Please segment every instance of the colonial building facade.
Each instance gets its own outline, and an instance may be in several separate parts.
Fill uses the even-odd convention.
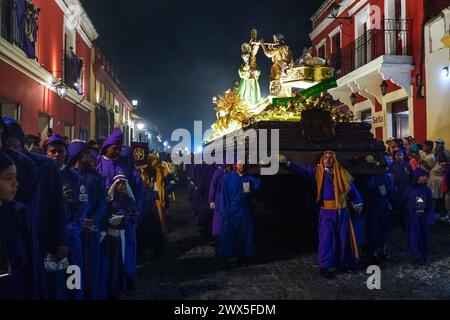
[[[328,91],[332,96],[350,107],[357,119],[373,123],[373,132],[377,139],[382,140],[392,136],[402,138],[410,135],[415,136],[419,142],[427,138],[427,118],[425,66],[423,26],[426,18],[425,11],[427,0],[327,0],[312,17],[313,29],[310,35],[315,53],[329,62],[334,67],[337,80],[337,87]]]
[[[104,139],[116,128],[123,129],[125,144],[130,145],[133,135],[133,123],[131,114],[134,110],[134,107],[122,88],[118,77],[105,56],[98,47],[94,45],[92,49],[91,82],[91,100],[95,105],[95,113],[92,114],[91,121],[96,124],[91,127],[91,132],[95,133],[95,138]]]
[[[427,92],[426,91],[427,103],[427,135],[429,139],[443,138],[449,145],[450,141],[450,75],[449,71],[450,65],[450,0],[429,0],[428,14],[429,20],[425,26],[425,57]]]
[[[2,115],[10,115],[19,120],[25,132],[46,137],[49,129],[72,138],[88,139],[90,127],[90,113],[94,111],[94,105],[89,102],[90,78],[89,69],[84,67],[90,65],[92,43],[98,36],[92,23],[83,11],[81,4],[76,0],[65,1],[61,0],[52,1],[44,0],[0,0],[0,20],[2,33],[0,39],[0,102]]]
[[[98,34],[79,0],[0,0],[0,114],[12,116],[18,120],[27,134],[40,135],[43,140],[52,132],[67,136],[71,139],[87,139],[104,138],[117,126],[125,131],[126,144],[130,144],[130,113],[133,107],[120,85],[118,78],[102,53],[95,45]]]

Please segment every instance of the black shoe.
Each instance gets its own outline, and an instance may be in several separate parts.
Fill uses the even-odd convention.
[[[419,260],[415,260],[415,264],[414,262],[415,265],[423,267],[428,266],[430,265],[428,261]]]
[[[335,277],[335,269],[331,268],[322,268],[319,270],[319,274],[328,279],[331,279]]]

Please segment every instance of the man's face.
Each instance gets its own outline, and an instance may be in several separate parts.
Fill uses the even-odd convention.
[[[105,156],[110,159],[114,159],[118,157],[120,154],[122,147],[118,145],[111,145],[106,148]]]
[[[409,147],[410,144],[408,139],[404,139],[403,142],[404,140],[404,144],[405,148]]]
[[[9,136],[6,142],[6,147],[10,149],[15,151],[20,152],[22,151],[22,146],[20,141],[15,137]]]
[[[436,143],[436,149],[442,149],[443,148],[444,144],[437,142]]]
[[[241,163],[236,164],[236,171],[240,174],[244,174],[245,172],[245,164],[240,162]]]
[[[125,181],[121,181],[119,182],[118,183],[116,189],[117,192],[121,193],[125,193],[126,191],[126,183]]]
[[[48,145],[46,151],[47,157],[53,160],[57,167],[59,167],[63,166],[66,158],[66,154],[67,152],[65,146],[59,143],[55,144],[52,144]]]
[[[418,183],[423,185],[426,184],[427,184],[427,176],[425,175],[420,177],[419,177],[417,181]]]
[[[323,164],[325,168],[333,168],[335,160],[335,156],[329,153],[325,153],[323,157]]]
[[[8,169],[4,170],[0,173],[0,200],[3,201],[13,201],[17,192],[17,191],[19,184],[16,178],[17,173],[15,165],[11,165]]]
[[[429,153],[431,151],[429,146],[424,144],[422,147],[422,150],[427,153]]]
[[[89,150],[84,153],[79,161],[82,168],[91,169],[95,169],[96,164],[94,159],[90,151],[91,150]]]
[[[402,161],[403,159],[403,154],[401,153],[397,153],[395,156],[395,160],[398,161]]]

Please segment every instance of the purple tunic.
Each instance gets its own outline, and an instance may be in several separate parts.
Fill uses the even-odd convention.
[[[409,247],[414,258],[421,262],[427,262],[429,227],[433,222],[434,215],[432,211],[432,195],[430,190],[427,185],[419,185],[417,183],[407,188],[403,197],[403,201],[405,204],[405,212],[407,224],[408,238]]]
[[[348,269],[354,268],[357,263],[357,259],[355,255],[352,251],[351,240],[351,223],[349,211],[345,208],[338,210],[331,210],[321,208],[319,216],[319,267],[326,269],[331,268]],[[288,166],[289,170],[303,177],[313,181],[316,181],[316,167],[306,167],[296,164],[291,161]],[[321,200],[335,200],[334,192],[333,177],[331,173],[325,172],[321,195]],[[349,195],[353,205],[360,205],[362,202],[360,195],[353,183],[351,183]]]
[[[212,177],[209,190],[209,203],[214,203],[215,205],[212,226],[212,236],[220,236],[222,227],[222,217],[221,213],[222,199],[222,184],[226,173],[224,169],[216,169]]]
[[[9,276],[0,278],[0,300],[11,299],[17,300],[34,299],[46,299],[47,297],[45,277],[44,273],[42,256],[38,244],[37,236],[28,207],[16,202],[6,202],[0,208],[0,268],[2,275],[7,268],[4,267],[10,265],[11,272]]]
[[[223,216],[223,225],[219,247],[219,255],[225,257],[251,257],[254,253],[254,207],[252,200],[254,194],[262,188],[262,180],[245,174],[241,176],[237,172],[232,172],[227,175],[223,182],[222,195],[223,200],[221,209]]]

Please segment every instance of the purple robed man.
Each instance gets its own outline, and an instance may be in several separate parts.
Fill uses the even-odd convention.
[[[238,258],[238,264],[244,260],[253,256],[254,252],[254,206],[252,202],[254,194],[262,188],[262,180],[246,174],[245,163],[240,159],[236,165],[235,171],[227,174],[223,182],[222,191],[222,203],[221,208],[223,216],[223,223],[219,246],[219,256],[229,258]]]
[[[70,265],[77,265],[82,271],[84,262],[81,237],[89,207],[89,194],[87,190],[87,186],[83,184],[77,172],[72,168],[70,168],[65,164],[67,155],[67,146],[63,137],[56,133],[48,138],[44,145],[47,156],[52,159],[57,167],[59,176],[61,180],[63,191],[65,205],[68,216],[67,226],[68,236],[69,254],[68,256]],[[74,289],[70,291],[68,297],[79,300],[83,298],[84,285],[79,289]],[[85,281],[82,278],[82,283]]]
[[[102,291],[100,277],[101,272],[100,267],[101,263],[100,246],[100,234],[101,228],[107,216],[107,208],[106,191],[104,188],[102,179],[96,171],[96,161],[94,156],[87,143],[79,140],[76,140],[71,142],[68,148],[68,159],[67,166],[75,171],[78,175],[82,185],[86,186],[88,197],[88,207],[83,229],[81,235],[83,259],[84,267],[83,272],[85,283],[85,299],[94,300],[104,298],[101,294]]]
[[[404,154],[400,152],[394,152],[393,156],[394,160],[390,166],[389,171],[392,175],[397,192],[400,196],[395,198],[393,204],[394,210],[397,212],[402,212],[404,204],[401,200],[401,196],[405,193],[405,191],[412,181],[413,171],[408,161],[404,160]],[[403,226],[405,217],[397,217],[400,218]]]
[[[43,265],[34,223],[28,207],[18,202],[13,202],[18,185],[16,177],[17,170],[12,160],[5,153],[0,153],[0,300],[13,300],[46,299],[46,286]]]
[[[61,183],[56,166],[52,160],[41,154],[33,152],[28,152],[24,149],[25,135],[22,129],[15,119],[7,116],[2,118],[8,129],[6,144],[8,149],[17,151],[31,159],[37,166],[38,181],[37,194],[37,199],[33,203],[31,207],[31,211],[36,224],[39,242],[43,257],[50,253],[63,258],[65,250],[67,252],[67,234],[66,227],[67,217],[64,202]]]
[[[428,248],[429,228],[434,222],[434,215],[432,211],[432,193],[430,189],[427,185],[427,171],[421,168],[417,168],[414,172],[413,181],[414,181],[406,190],[403,196],[403,201],[405,205],[405,213],[407,225],[408,241],[409,247],[413,256],[417,263],[422,264],[428,264]]]
[[[139,218],[145,211],[145,191],[144,184],[139,174],[135,169],[130,158],[121,156],[123,141],[123,132],[117,127],[108,138],[104,141],[101,152],[97,159],[97,171],[103,179],[105,189],[108,189],[112,186],[114,178],[121,175],[125,176],[133,194],[135,199],[133,206],[133,212]],[[137,243],[136,228],[136,224],[128,224],[125,233],[126,240],[125,261],[125,270],[127,275],[128,287],[133,289],[136,270]]]
[[[19,185],[15,199],[15,200],[31,207],[36,200],[39,181],[38,178],[38,172],[36,164],[29,157],[6,146],[7,141],[9,136],[9,132],[6,124],[3,118],[0,118],[0,133],[1,137],[0,142],[0,151],[8,155],[12,159],[16,166],[17,170],[17,178]],[[35,215],[35,212],[31,213]]]
[[[332,277],[337,269],[343,270],[350,269],[357,267],[359,254],[356,239],[347,204],[349,198],[357,214],[362,212],[362,199],[352,181],[353,177],[339,164],[333,151],[327,151],[323,153],[318,166],[314,167],[306,167],[287,160],[285,156],[280,156],[280,162],[287,165],[289,170],[303,177],[314,181],[317,185],[317,200],[321,206],[319,217],[319,261],[320,273],[326,277]]]
[[[197,195],[199,219],[199,229],[200,233],[208,237],[211,233],[212,217],[213,213],[210,207],[208,199],[209,195],[209,189],[211,180],[215,169],[215,165],[208,165],[204,164],[200,166],[201,168],[196,186],[198,195]]]
[[[211,180],[209,191],[209,200],[210,208],[214,211],[212,225],[212,236],[216,237],[220,236],[222,227],[222,208],[221,210],[222,204],[222,188],[223,180],[225,176],[226,172],[224,166],[218,165],[216,170],[215,170]]]

